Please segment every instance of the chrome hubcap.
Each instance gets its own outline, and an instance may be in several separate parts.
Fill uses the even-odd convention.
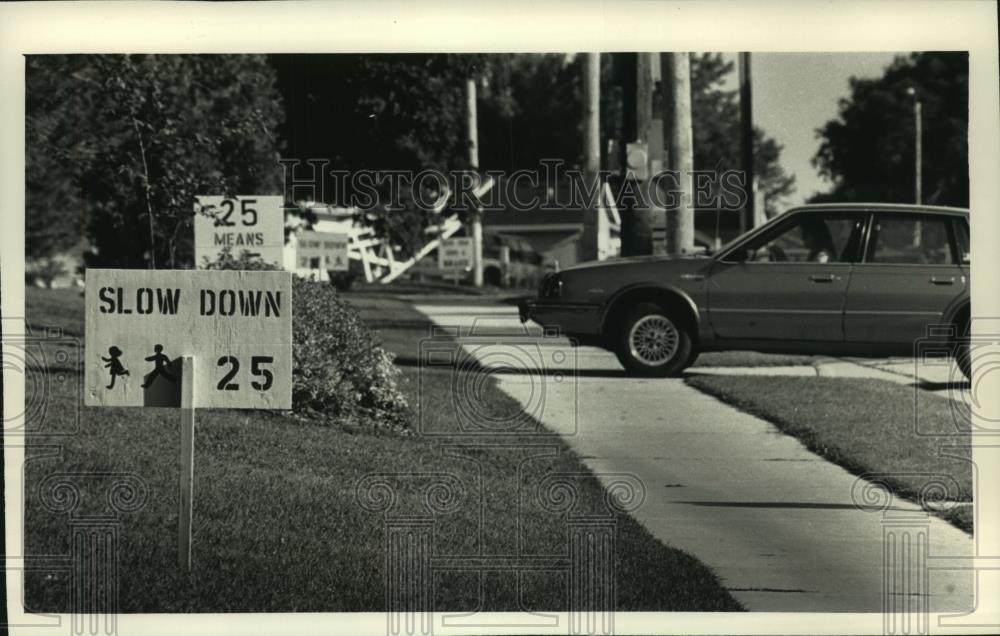
[[[667,317],[660,315],[647,315],[636,322],[629,331],[628,342],[632,356],[644,364],[651,366],[659,366],[667,363],[676,355],[679,342],[679,335],[674,325]]]

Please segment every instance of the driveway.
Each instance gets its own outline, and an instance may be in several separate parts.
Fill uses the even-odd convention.
[[[968,535],[903,500],[893,500],[885,510],[861,510],[854,501],[874,487],[806,450],[795,438],[783,434],[767,422],[737,410],[686,385],[682,379],[640,379],[625,377],[613,355],[594,348],[571,349],[565,338],[543,336],[540,329],[520,326],[513,307],[417,305],[418,309],[440,326],[503,335],[496,343],[465,347],[486,367],[497,361],[509,366],[512,349],[525,368],[520,372],[497,372],[499,385],[549,428],[560,433],[596,474],[628,472],[639,477],[646,487],[646,501],[633,515],[664,543],[685,550],[712,568],[735,597],[754,611],[883,612],[883,588],[886,572],[901,574],[901,559],[886,568],[882,565],[902,543],[883,540],[885,536],[927,537],[930,557],[971,556],[974,544]],[[973,594],[972,576],[966,572],[931,570],[926,587],[896,588],[886,599],[892,603],[929,601],[931,612],[971,609]],[[785,373],[817,374],[800,368]]]

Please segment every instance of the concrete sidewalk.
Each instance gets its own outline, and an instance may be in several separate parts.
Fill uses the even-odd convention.
[[[516,320],[516,309],[506,307],[474,308],[417,305],[438,325],[505,335],[517,343],[521,362],[536,373],[496,373],[500,386],[553,431],[558,431],[597,475],[623,472],[637,475],[646,486],[646,503],[633,515],[664,543],[691,553],[714,570],[734,596],[753,611],[882,612],[886,533],[902,532],[893,520],[904,519],[907,531],[926,535],[930,557],[970,556],[974,547],[969,535],[897,498],[885,511],[861,510],[854,501],[874,487],[806,450],[795,438],[782,434],[771,424],[739,411],[686,385],[681,379],[638,379],[625,376],[612,353],[590,348],[572,349],[564,338],[543,337],[537,326],[526,330]],[[972,608],[974,580],[970,572],[931,571],[924,597],[893,598],[898,601],[926,598],[932,611],[959,611]],[[492,359],[511,359],[496,353],[512,349],[502,337],[492,343],[465,347],[487,367]],[[790,367],[770,370],[805,374],[806,370]]]

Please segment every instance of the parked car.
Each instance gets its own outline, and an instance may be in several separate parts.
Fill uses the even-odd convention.
[[[499,287],[532,288],[536,286],[544,273],[543,257],[532,246],[529,241],[522,237],[486,231],[483,237],[483,266],[484,280],[487,284]],[[503,253],[506,249],[507,255],[506,262]]]
[[[600,346],[615,352],[622,365],[634,374],[653,376],[678,375],[703,351],[735,350],[875,357],[912,354],[918,341],[929,351],[954,352],[963,371],[969,376],[968,334],[969,322],[969,211],[942,207],[880,204],[816,204],[792,209],[724,246],[715,253],[694,257],[645,256],[584,263],[544,277],[537,298],[520,303],[521,319],[556,328],[579,343]]]

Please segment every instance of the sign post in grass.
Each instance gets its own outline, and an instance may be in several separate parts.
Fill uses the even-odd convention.
[[[195,357],[185,356],[181,358],[181,393],[180,428],[179,525],[178,554],[180,567],[186,571],[191,569],[194,468],[195,400]]]
[[[86,275],[85,401],[86,406],[178,407],[180,428],[179,562],[183,569],[191,570],[195,410],[201,408],[290,409],[292,356],[291,333],[291,273],[268,271],[110,270],[90,269]]]

